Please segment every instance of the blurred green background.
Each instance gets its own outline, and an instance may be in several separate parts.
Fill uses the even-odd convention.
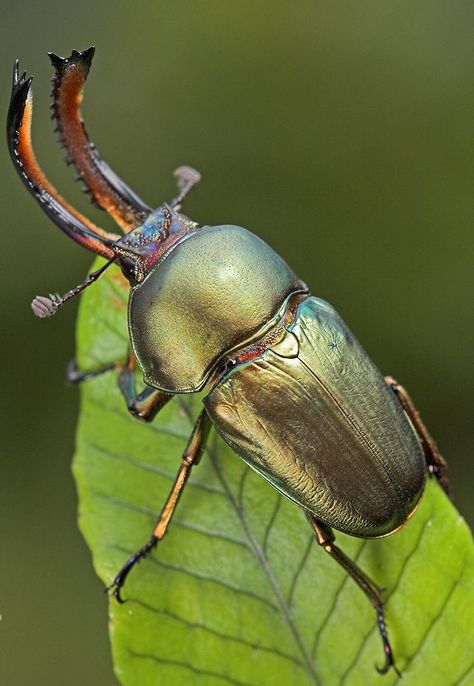
[[[469,432],[472,426],[472,237],[474,150],[472,143],[474,94],[472,86],[474,4],[470,1],[413,0],[324,2],[314,0],[241,2],[183,0],[129,3],[119,0],[25,3],[1,1],[0,72],[3,113],[7,108],[13,59],[19,55],[22,66],[35,75],[34,141],[41,163],[66,196],[103,226],[112,226],[106,216],[91,208],[72,181],[72,170],[63,165],[49,118],[50,67],[47,50],[64,55],[95,43],[97,50],[83,109],[89,133],[104,157],[151,205],[173,197],[172,169],[189,163],[203,172],[203,182],[186,204],[186,211],[201,223],[236,223],[254,230],[280,252],[318,295],[327,299],[339,310],[381,369],[394,375],[409,388],[448,461],[456,504],[468,519],[474,520]],[[68,290],[82,279],[92,258],[61,234],[46,218],[22,186],[1,146],[1,199],[3,231],[2,294],[3,427],[0,598],[0,682],[7,685],[114,684],[106,632],[106,600],[76,526],[76,498],[70,470],[78,403],[77,389],[66,387],[63,374],[74,347],[75,302],[52,321],[35,321],[28,306],[34,294]]]

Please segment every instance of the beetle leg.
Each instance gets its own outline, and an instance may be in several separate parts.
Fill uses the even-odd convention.
[[[410,396],[404,387],[399,384],[392,376],[386,376],[385,380],[387,384],[394,392],[412,423],[421,441],[425,455],[426,462],[430,473],[434,475],[446,493],[449,495],[449,481],[445,473],[448,465],[440,453],[436,443],[428,431],[423,421]]]
[[[106,232],[92,223],[65,201],[50,182],[46,178],[38,164],[32,147],[31,136],[32,100],[31,85],[32,77],[27,78],[24,72],[20,77],[18,60],[14,67],[12,91],[7,123],[7,133],[10,156],[21,179],[45,212],[63,231],[76,241],[88,249],[109,259],[114,258],[115,254],[110,246],[120,237],[118,235]]]
[[[80,107],[83,97],[83,90],[95,51],[93,46],[82,52],[74,50],[70,56],[65,58],[48,53],[55,71],[52,94],[52,116],[55,120],[60,143],[67,151],[66,161],[74,165],[78,173],[77,180],[82,180],[93,202],[110,214],[125,232],[141,225],[152,209],[138,197],[111,169],[107,163],[102,160],[94,144],[90,141],[81,116]]]
[[[91,371],[82,372],[78,369],[76,361],[74,357],[67,366],[66,371],[66,378],[69,383],[74,384],[78,384],[90,380],[110,371],[115,370],[120,366],[120,363],[112,363]]]
[[[145,545],[127,560],[111,584],[105,591],[111,591],[118,602],[123,603],[124,601],[121,596],[121,590],[128,576],[135,564],[148,555],[165,536],[172,517],[190,474],[192,467],[198,463],[206,442],[211,423],[206,411],[202,410],[197,420],[190,438],[183,454],[182,461],[175,480],[167,499],[161,511],[151,537]]]
[[[136,393],[135,382],[135,374],[136,360],[135,355],[131,352],[126,365],[122,365],[120,374],[118,380],[118,384],[127,405],[129,412],[135,417],[147,422],[151,422],[157,414],[171,399],[173,395],[148,386],[138,394]]]
[[[77,384],[90,380],[110,371],[119,369],[118,385],[127,405],[127,409],[134,417],[150,423],[162,408],[172,399],[173,395],[148,386],[140,393],[136,394],[134,373],[135,367],[135,354],[130,353],[127,363],[119,362],[109,364],[94,370],[83,372],[79,370],[75,359],[71,360],[66,370],[66,378],[70,383]]]
[[[331,528],[319,521],[311,513],[305,513],[314,531],[317,542],[353,579],[369,599],[376,611],[379,631],[382,639],[385,658],[385,663],[382,668],[376,667],[377,671],[381,674],[386,674],[391,667],[401,677],[399,670],[395,666],[393,654],[389,641],[383,610],[383,603],[381,599],[381,591],[371,579],[348,557],[334,544],[335,536]]]

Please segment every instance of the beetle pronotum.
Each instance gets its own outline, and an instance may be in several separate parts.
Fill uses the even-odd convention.
[[[191,471],[199,461],[211,424],[242,459],[276,488],[304,510],[319,545],[354,578],[375,609],[386,660],[380,674],[396,668],[385,625],[380,589],[336,546],[332,528],[360,538],[381,537],[398,530],[415,510],[423,491],[427,471],[435,475],[446,490],[445,464],[406,391],[391,377],[384,378],[334,309],[327,303],[309,294],[307,287],[269,246],[246,229],[232,225],[202,226],[179,213],[185,197],[201,176],[188,166],[175,170],[179,193],[170,203],[151,209],[104,163],[85,132],[79,108],[95,48],[63,58],[49,54],[55,71],[53,82],[53,114],[61,141],[93,201],[111,215],[124,232],[123,237],[100,229],[67,203],[45,177],[36,160],[31,143],[31,80],[15,65],[7,131],[10,155],[22,180],[50,218],[75,241],[107,259],[103,267],[65,295],[36,296],[31,307],[38,317],[50,317],[64,304],[96,280],[115,261],[130,283],[129,326],[132,353],[126,362],[91,371],[79,371],[73,363],[67,372],[70,380],[80,382],[114,368],[120,369],[118,383],[131,414],[149,422],[176,393],[208,392],[181,461],[175,481],[148,542],[124,564],[108,589],[122,603],[121,590],[135,563],[148,555],[164,536]],[[143,372],[146,388],[137,395],[134,385],[135,360]]]

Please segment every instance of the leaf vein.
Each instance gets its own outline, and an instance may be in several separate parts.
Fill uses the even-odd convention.
[[[459,678],[458,681],[452,686],[462,686],[462,684],[469,676],[474,669],[474,665],[471,664]]]
[[[250,467],[245,464],[239,481],[238,494],[238,502],[243,509],[243,503],[245,483],[250,471]]]
[[[208,582],[222,587],[237,594],[246,596],[264,604],[277,613],[279,612],[278,607],[270,600],[251,590],[241,588],[212,576],[195,571],[182,566],[167,562],[160,558],[149,557],[149,562],[165,569],[184,574],[193,578],[199,581]],[[129,557],[133,554],[130,550],[121,546],[113,545],[110,547],[123,553]]]
[[[263,551],[255,537],[251,531],[248,523],[245,514],[233,494],[221,470],[214,450],[209,450],[210,458],[216,472],[239,518],[256,557],[262,568],[277,599],[278,604],[282,614],[296,642],[305,662],[306,670],[308,674],[316,684],[320,683],[298,629],[294,622],[289,609],[285,602],[277,582],[271,570],[267,559]]]
[[[226,533],[214,530],[210,530],[190,522],[174,518],[172,525],[187,529],[210,538],[216,538],[221,539],[227,542],[245,547],[251,553],[250,547],[247,542],[230,536]],[[91,491],[92,495],[98,498],[106,501],[118,507],[140,513],[152,517],[156,519],[157,514],[155,510],[149,508],[138,504],[125,502],[109,494],[96,491]]]
[[[409,659],[405,665],[405,669],[409,666],[416,655],[421,651],[427,640],[430,633],[437,622],[439,621],[459,584],[459,577],[453,580],[452,585],[443,602],[436,616],[432,618],[417,648]],[[398,677],[394,684],[394,686],[401,681]],[[461,569],[464,565],[465,555],[461,565]]]
[[[129,598],[128,600],[151,612],[163,615],[185,625],[191,629],[198,629],[212,634],[221,639],[241,644],[254,650],[259,650],[267,652],[281,658],[292,662],[300,667],[303,667],[302,663],[296,657],[277,648],[263,645],[252,642],[240,637],[224,633],[214,628],[199,622],[192,622],[184,617],[178,615],[167,610],[156,608],[138,599]]]
[[[96,313],[94,318],[96,322],[97,322],[102,326],[107,329],[111,332],[118,338],[122,341],[128,341],[128,337],[124,337],[122,328],[119,329],[114,326],[107,320]]]
[[[209,670],[200,669],[189,663],[182,661],[164,658],[151,654],[137,652],[127,649],[127,651],[134,659],[148,659],[163,664],[167,664],[187,669],[195,674],[199,675],[212,677],[223,680],[236,686],[255,686],[246,682],[242,682],[224,674],[223,674]]]
[[[303,570],[309,555],[311,549],[315,540],[312,534],[309,539],[300,562],[296,570],[291,583],[288,594],[287,601],[288,606],[291,607],[293,600],[294,593],[296,588],[299,577]]]
[[[110,451],[106,448],[94,442],[86,441],[87,445],[105,456],[118,461],[126,463],[148,472],[154,473],[174,482],[177,474],[166,470],[156,465],[143,462],[127,455],[123,455]],[[207,492],[214,493],[225,496],[225,491],[217,486],[211,485],[197,481],[191,477],[188,481],[188,485],[201,489]]]
[[[94,404],[97,408],[106,412],[117,415],[121,420],[125,420],[127,422],[131,422],[135,425],[140,424],[142,430],[174,437],[185,442],[189,437],[189,433],[184,433],[162,426],[164,425],[149,423],[145,423],[138,419],[133,418],[129,413],[125,414],[122,409],[118,409],[117,407],[101,402],[95,399]],[[87,383],[90,383],[94,380],[92,380]]]
[[[274,509],[271,516],[269,520],[266,528],[262,545],[263,550],[265,554],[266,554],[271,530],[275,521],[282,502],[282,497],[277,491],[276,493],[277,497]]]

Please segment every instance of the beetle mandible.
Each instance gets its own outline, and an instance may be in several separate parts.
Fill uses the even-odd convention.
[[[128,311],[131,352],[128,362],[83,373],[72,363],[67,371],[70,381],[83,381],[112,368],[120,368],[119,386],[132,415],[150,422],[174,394],[207,391],[172,488],[148,542],[123,565],[108,590],[122,603],[121,588],[134,565],[148,554],[164,536],[193,466],[198,463],[211,425],[244,461],[305,512],[319,545],[354,578],[375,609],[385,657],[380,674],[396,668],[385,624],[380,588],[335,545],[334,529],[359,538],[383,537],[399,529],[414,512],[422,494],[427,472],[435,475],[446,490],[445,463],[405,389],[390,377],[384,378],[332,306],[309,293],[308,288],[267,244],[248,230],[234,225],[202,226],[179,212],[184,198],[201,176],[188,166],[175,170],[178,196],[152,210],[103,161],[88,137],[78,108],[95,49],[91,48],[64,58],[49,54],[54,68],[52,109],[60,139],[93,201],[113,217],[125,233],[121,236],[100,229],[67,203],[45,177],[36,160],[31,144],[32,80],[15,65],[7,128],[10,155],[21,179],[49,217],[72,239],[106,259],[106,264],[65,295],[37,296],[31,306],[38,317],[49,317],[98,278],[113,263],[118,263],[131,286]],[[135,360],[143,372],[145,389],[136,395],[133,378]]]

